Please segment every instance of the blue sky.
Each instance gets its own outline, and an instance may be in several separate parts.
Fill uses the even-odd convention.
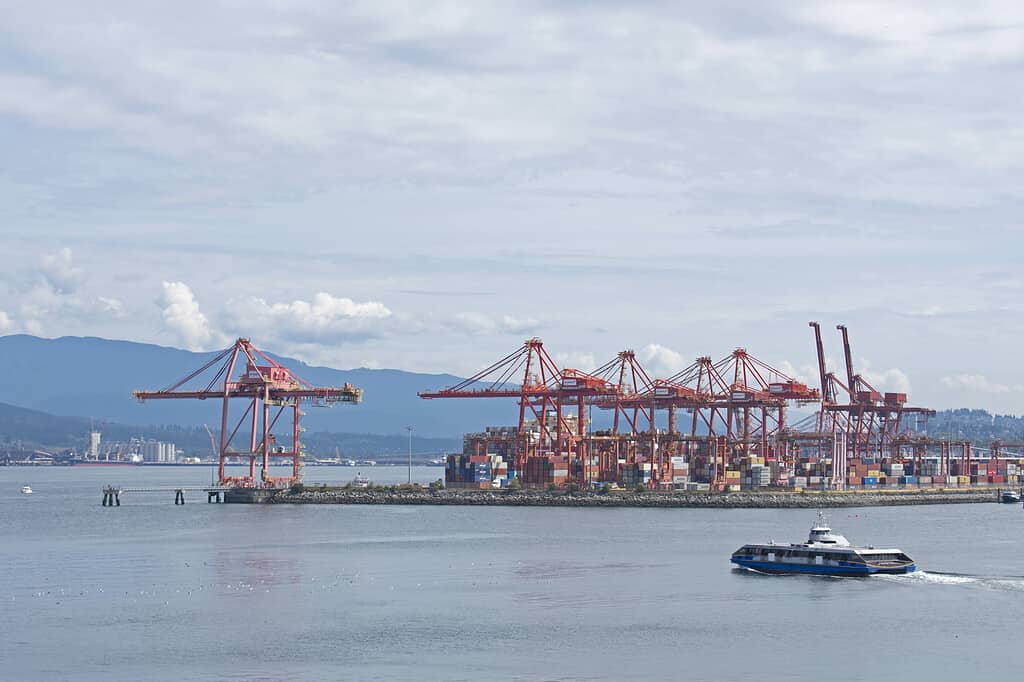
[[[695,3],[267,2],[146,3],[10,2],[0,32],[0,235],[7,256],[0,278],[0,333],[99,335],[207,350],[245,334],[267,348],[320,364],[471,373],[538,334],[562,363],[587,369],[631,347],[655,374],[665,375],[705,354],[720,358],[739,345],[805,379],[814,377],[809,319],[823,322],[829,358],[841,358],[834,324],[849,325],[858,366],[884,390],[910,390],[914,403],[1024,413],[1024,373],[1014,358],[1024,333],[1020,260],[1024,118],[1018,92],[1024,69],[1024,9],[1012,2]]]

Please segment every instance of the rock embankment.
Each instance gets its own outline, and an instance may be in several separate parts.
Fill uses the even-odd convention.
[[[337,488],[307,488],[300,492],[283,491],[266,501],[275,504],[370,504],[494,506],[608,507],[721,508],[817,508],[998,502],[998,491],[994,489],[937,490],[933,489],[886,491],[812,492],[741,492],[719,493],[673,492],[611,492],[606,494],[527,491],[477,491],[445,490],[433,492],[425,489],[372,490]]]

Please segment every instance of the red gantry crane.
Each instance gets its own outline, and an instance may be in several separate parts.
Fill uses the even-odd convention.
[[[814,331],[822,396],[822,407],[818,416],[817,435],[831,433],[834,453],[834,478],[839,486],[845,485],[847,458],[859,459],[865,456],[901,459],[901,447],[914,446],[914,457],[919,467],[925,448],[940,442],[925,438],[911,438],[912,434],[903,432],[904,416],[911,415],[927,418],[936,412],[928,408],[906,406],[907,397],[906,393],[890,392],[882,393],[854,371],[848,331],[846,325],[836,325],[842,336],[846,377],[845,384],[826,368],[820,325],[816,322],[809,322]],[[948,463],[948,453],[944,458]]]
[[[523,346],[469,378],[453,386],[439,391],[418,393],[419,397],[426,399],[455,398],[510,398],[519,400],[518,440],[514,461],[516,470],[521,471],[530,455],[571,453],[582,461],[586,455],[586,407],[588,400],[596,396],[614,396],[618,389],[605,379],[574,369],[559,369],[538,337],[524,341]]]
[[[299,405],[329,406],[335,403],[359,403],[362,398],[362,390],[349,384],[339,387],[317,387],[303,380],[259,350],[246,338],[239,338],[233,345],[215,355],[209,362],[177,382],[160,391],[135,391],[134,396],[141,401],[173,399],[220,400],[222,404],[219,449],[219,485],[252,488],[286,487],[300,479],[300,420],[303,413]],[[226,476],[225,466],[227,458],[247,458],[249,465],[248,476]],[[292,476],[273,477],[268,473],[272,458],[291,460]],[[289,426],[290,443],[278,446],[274,430],[285,414],[283,426]],[[232,401],[243,404],[244,408],[236,421],[231,412]],[[260,478],[256,477],[256,457],[261,458]],[[243,370],[236,376],[236,368]]]

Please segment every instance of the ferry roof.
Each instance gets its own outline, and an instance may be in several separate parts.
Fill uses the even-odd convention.
[[[865,547],[825,545],[809,543],[789,543],[785,544],[775,543],[747,543],[742,547],[774,549],[810,549],[808,548],[820,549],[831,552],[851,552],[871,554],[888,553],[902,553],[902,550],[895,548],[880,548],[872,546]]]

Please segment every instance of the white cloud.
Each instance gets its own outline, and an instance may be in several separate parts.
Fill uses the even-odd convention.
[[[500,326],[502,332],[512,334],[532,334],[537,332],[540,326],[540,322],[534,318],[517,318],[505,315],[501,317]]]
[[[8,333],[14,329],[14,324],[6,312],[0,310],[0,334]]]
[[[225,316],[226,324],[238,334],[293,343],[327,343],[348,340],[360,340],[381,335],[392,328],[391,320],[394,316],[391,310],[380,302],[357,302],[349,298],[338,297],[319,291],[310,301],[270,302],[257,296],[229,301]]]
[[[82,271],[74,266],[72,253],[71,249],[65,247],[56,253],[43,256],[40,262],[39,271],[45,282],[58,294],[66,295],[74,293],[84,278]]]
[[[866,369],[858,373],[878,390],[882,392],[895,392],[910,393],[911,387],[909,378],[905,372],[897,368],[892,368],[883,370],[875,371]]]
[[[1023,390],[1019,385],[1011,386],[991,381],[986,376],[979,374],[960,374],[956,375],[945,376],[941,380],[942,384],[951,389],[971,391],[990,394],[1003,394]]]
[[[188,285],[179,281],[173,282],[163,281],[160,301],[163,308],[162,314],[165,325],[177,334],[181,342],[190,350],[204,350],[213,337],[208,319],[201,311],[192,291]]]
[[[816,365],[807,364],[796,366],[788,361],[782,361],[777,367],[782,373],[813,388],[820,388],[820,381],[819,370]],[[826,358],[826,367],[828,367],[828,361]]]
[[[97,302],[102,308],[106,312],[116,315],[120,315],[123,309],[123,305],[122,301],[116,298],[101,296],[97,297]]]
[[[565,369],[570,368],[588,371],[595,369],[597,365],[594,353],[586,352],[571,351],[569,352],[558,352],[553,354],[553,358],[561,369]]]
[[[507,315],[496,317],[477,312],[463,312],[455,314],[453,322],[455,326],[463,332],[473,335],[496,334],[509,334],[524,335],[536,333],[540,327],[540,322],[533,318],[517,318]]]
[[[645,369],[652,378],[666,378],[675,374],[693,363],[693,359],[689,359],[682,354],[666,346],[654,343],[650,343],[643,347],[638,354]]]

